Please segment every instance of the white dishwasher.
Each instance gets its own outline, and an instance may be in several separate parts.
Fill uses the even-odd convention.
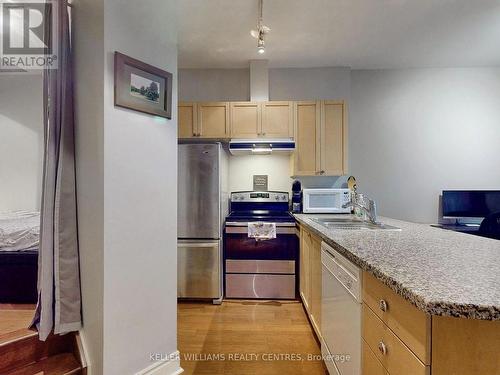
[[[322,274],[322,296],[321,323],[323,340],[321,344],[322,354],[330,375],[360,375],[361,359],[361,281],[362,273],[359,268],[327,244],[323,242],[321,246]]]

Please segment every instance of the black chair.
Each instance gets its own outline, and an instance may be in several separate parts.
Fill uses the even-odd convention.
[[[496,212],[484,218],[484,219],[481,223],[478,234],[482,236],[495,239],[500,240],[500,212]]]

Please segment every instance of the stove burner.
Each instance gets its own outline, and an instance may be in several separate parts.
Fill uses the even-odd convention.
[[[257,221],[294,223],[295,219],[288,211],[288,192],[233,192],[231,195],[231,212],[225,222],[246,222]]]
[[[272,222],[296,222],[292,215],[288,212],[278,211],[256,210],[254,211],[248,211],[232,212],[226,219],[226,221],[241,222],[259,221]]]

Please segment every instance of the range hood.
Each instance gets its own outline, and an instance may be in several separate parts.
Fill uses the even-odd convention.
[[[248,154],[259,155],[275,153],[290,153],[294,151],[295,147],[295,141],[288,139],[240,139],[236,140],[231,140],[229,144],[229,151],[234,155],[239,155]]]

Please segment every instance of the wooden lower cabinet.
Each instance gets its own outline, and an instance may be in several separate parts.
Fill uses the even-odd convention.
[[[299,265],[300,270],[299,275],[300,278],[299,283],[299,289],[301,298],[305,307],[308,312],[310,311],[310,265],[309,258],[311,243],[311,237],[309,232],[302,227],[301,226],[300,233],[300,251],[299,258],[300,256]]]
[[[364,357],[371,353],[387,374],[394,375],[402,374],[409,375],[430,375],[430,352],[431,318],[394,292],[370,274],[364,271],[363,278],[362,335],[363,344],[369,348],[363,350],[363,375],[372,375],[374,363],[372,359]]]
[[[321,239],[311,234],[311,245],[309,257],[310,265],[310,313],[312,322],[319,337],[321,337],[321,308],[322,286],[322,278],[321,271],[322,273],[321,256]]]
[[[363,324],[362,335],[363,339],[368,345],[374,353],[377,359],[390,374],[421,375],[425,375],[429,374],[428,367],[421,362],[416,356],[392,331],[387,325],[385,325],[367,305],[363,303]]]
[[[372,351],[369,346],[363,338],[362,340],[362,368],[363,374],[372,375],[390,375],[380,362]]]
[[[365,271],[363,275],[362,354],[362,375],[369,375],[430,375],[500,375],[500,321],[492,321],[428,315],[418,309]]]
[[[415,307],[392,291],[390,288],[383,284],[370,274],[365,272],[363,276],[363,300],[383,323],[389,327],[417,356],[425,365],[430,365],[430,351],[431,317]]]
[[[321,239],[313,234],[305,228],[301,227],[300,234],[300,260],[299,264],[300,270],[300,278],[299,285],[300,295],[309,317],[311,323],[319,339],[321,339],[321,285],[322,281],[321,276]]]
[[[500,321],[489,321],[450,317],[433,316],[432,321],[432,375],[459,375],[500,374]]]

